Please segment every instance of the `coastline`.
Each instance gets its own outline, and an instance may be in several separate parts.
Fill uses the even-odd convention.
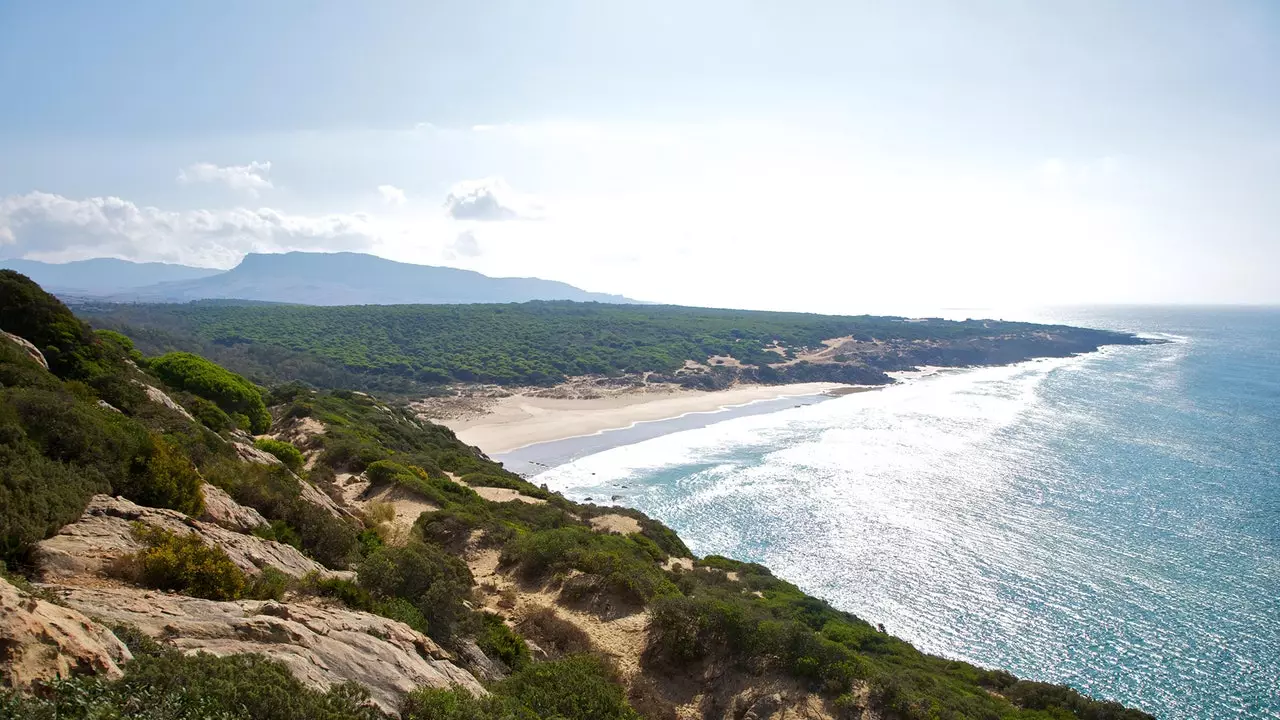
[[[479,448],[488,455],[504,454],[532,445],[559,441],[633,427],[638,423],[668,420],[695,413],[709,413],[753,403],[808,396],[837,395],[874,389],[870,387],[824,382],[784,385],[741,385],[717,391],[675,389],[671,390],[627,392],[584,398],[542,397],[529,394],[515,394],[495,399],[481,413],[433,420],[452,429],[461,441]]]

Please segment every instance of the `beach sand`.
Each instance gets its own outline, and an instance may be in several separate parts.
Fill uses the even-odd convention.
[[[556,398],[516,394],[501,398],[487,405],[483,414],[434,420],[455,431],[462,441],[478,447],[487,454],[496,455],[529,445],[597,433],[602,431],[628,427],[638,422],[661,420],[696,412],[708,412],[756,401],[828,393],[837,394],[862,389],[853,386],[830,383],[803,383],[777,386],[745,385],[718,391],[677,390],[628,393],[591,398]]]

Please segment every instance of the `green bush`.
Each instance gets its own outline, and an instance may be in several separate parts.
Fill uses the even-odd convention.
[[[284,663],[253,654],[218,657],[207,654],[186,655],[178,651],[158,649],[153,644],[148,652],[135,651],[135,659],[124,666],[125,677],[115,683],[84,676],[52,683],[35,696],[24,696],[11,690],[0,690],[0,718],[19,720],[237,720],[386,720],[386,716],[370,705],[368,691],[353,682],[335,685],[324,693],[310,688],[295,678]]]
[[[420,633],[427,634],[430,626],[422,611],[412,602],[404,598],[398,597],[375,600],[369,611],[378,615],[402,622]]]
[[[80,468],[46,458],[31,448],[0,444],[0,561],[19,561],[29,546],[55,533],[63,526],[74,521],[82,514],[93,494],[109,491],[109,483],[95,468]]]
[[[191,516],[199,516],[203,510],[204,500],[201,488],[203,481],[196,469],[181,449],[162,436],[152,435],[144,451],[145,455],[135,462],[135,470],[115,491],[145,506],[171,508]]]
[[[172,352],[151,360],[147,368],[168,385],[177,389],[186,391],[214,402],[225,412],[234,417],[236,413],[242,414],[248,418],[248,430],[256,434],[264,433],[270,428],[271,420],[261,393],[258,388],[246,379],[200,356],[184,352]]]
[[[276,567],[268,565],[262,568],[258,574],[249,578],[242,595],[247,598],[261,600],[280,600],[294,583],[293,578]]]
[[[223,432],[231,430],[237,427],[237,423],[215,403],[204,398],[188,393],[180,393],[176,399],[198,420],[204,425],[215,432]]]
[[[196,534],[178,534],[159,528],[153,528],[138,524],[134,528],[135,535],[146,547],[134,555],[126,572],[136,572],[137,581],[147,586],[213,600],[233,600],[242,596],[247,578],[220,547],[206,546]]]
[[[502,549],[501,560],[503,565],[516,567],[527,578],[542,578],[576,569],[584,573],[565,589],[578,596],[605,595],[627,602],[643,604],[657,597],[679,593],[678,589],[655,563],[665,555],[650,540],[632,535],[624,536],[597,533],[581,526],[571,526],[523,534],[510,542]]]
[[[301,470],[305,461],[301,451],[289,442],[268,438],[258,438],[255,442],[255,447],[273,455],[292,471],[297,472]]]
[[[521,669],[531,662],[531,656],[527,645],[521,637],[503,622],[501,617],[492,613],[480,613],[482,628],[476,639],[478,647],[490,657],[501,661],[509,669],[514,671]]]
[[[402,709],[402,718],[408,720],[639,720],[639,716],[626,700],[623,688],[614,672],[599,659],[588,656],[575,656],[557,661],[529,664],[509,677],[492,685],[489,697],[475,698],[463,689],[421,688],[408,696]]]
[[[563,718],[567,720],[639,720],[639,717],[626,701],[623,688],[614,672],[601,660],[593,656],[579,655],[556,661],[530,664],[496,685],[493,693],[512,700],[543,718]]]
[[[379,600],[402,598],[414,604],[425,618],[431,637],[441,641],[450,640],[470,614],[464,602],[473,583],[472,575],[464,562],[436,547],[415,540],[403,546],[379,548],[364,559],[357,568],[358,584]]]

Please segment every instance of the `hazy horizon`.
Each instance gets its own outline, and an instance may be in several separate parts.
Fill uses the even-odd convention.
[[[1264,2],[1082,2],[1065,6],[927,2],[765,4],[724,2],[627,6],[585,2],[467,4],[243,2],[204,6],[10,3],[0,9],[0,85],[14,110],[0,117],[0,257],[60,262],[99,256],[229,269],[248,252],[355,251],[400,261],[567,282],[587,290],[673,304],[840,313],[1106,304],[1280,305],[1280,7]]]

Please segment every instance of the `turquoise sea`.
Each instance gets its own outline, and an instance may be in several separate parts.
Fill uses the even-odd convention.
[[[1171,719],[1280,718],[1280,309],[1106,308],[1005,316],[1126,330],[1171,340],[1167,345],[1110,348],[1077,358],[1036,361],[1008,367],[945,371],[884,389],[760,414],[703,418],[691,428],[615,438],[627,444],[571,459],[536,477],[573,498],[609,498],[645,511],[676,528],[694,551],[765,563],[779,576],[935,653],[1070,686]]]

